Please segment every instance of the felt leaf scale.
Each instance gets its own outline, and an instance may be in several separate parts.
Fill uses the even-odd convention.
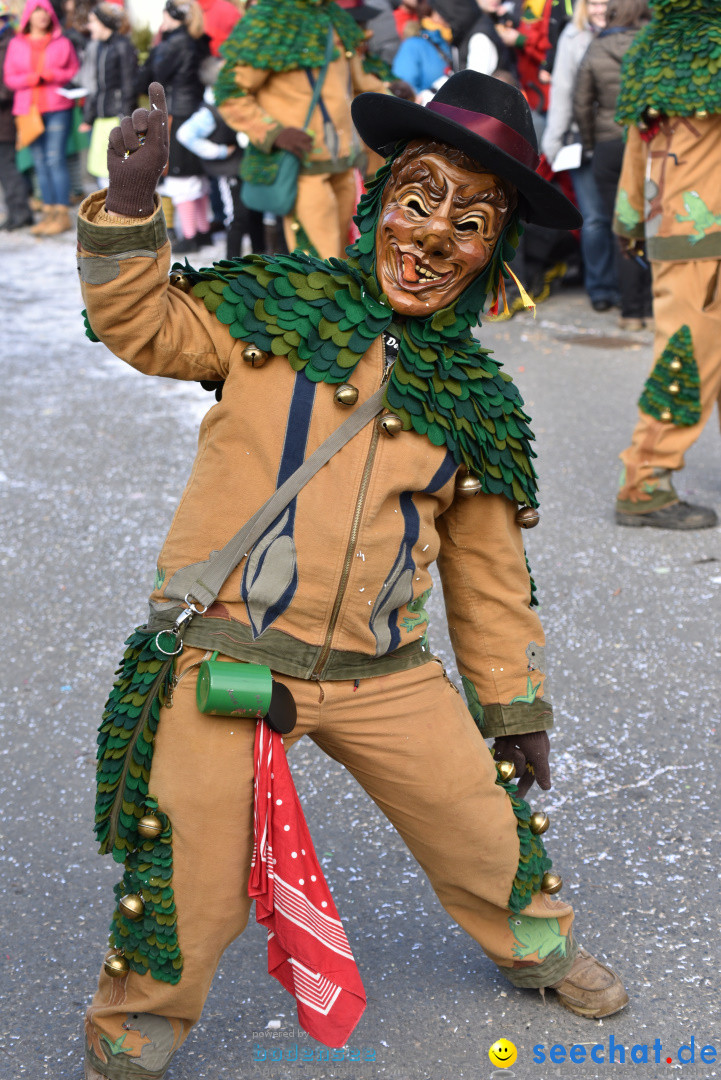
[[[507,906],[513,913],[518,914],[530,903],[534,894],[540,891],[543,876],[552,866],[552,862],[546,853],[542,840],[532,832],[530,827],[531,809],[527,802],[517,795],[517,785],[512,782],[504,782],[498,775],[495,783],[504,788],[510,799],[517,822],[517,831],[520,847],[519,864]]]
[[[635,37],[623,60],[621,88],[617,103],[616,120],[620,125],[638,124],[648,107],[668,116],[691,117],[697,112],[721,114],[721,7],[716,0],[658,0],[654,5],[653,18]]]
[[[150,973],[153,978],[173,984],[180,980],[183,964],[177,933],[177,916],[172,885],[173,864],[172,855],[172,830],[168,817],[159,811],[157,801],[149,797],[146,801],[146,811],[158,817],[163,825],[163,832],[155,839],[140,841],[138,848],[127,856],[125,872],[121,881],[114,887],[116,902],[128,894],[141,895],[144,905],[144,913],[139,919],[130,920],[117,908],[112,919],[109,943],[113,947],[122,949],[131,969],[140,974]]]
[[[122,862],[138,845],[137,822],[147,811],[148,789],[154,737],[158,725],[160,708],[166,701],[173,669],[173,658],[163,654],[155,643],[156,634],[138,627],[126,641],[126,650],[102,717],[98,735],[96,811],[95,830],[102,854],[111,853],[117,862]]]
[[[670,338],[647,381],[638,406],[645,413],[662,421],[671,422],[676,426],[691,426],[699,422],[701,415],[700,390],[700,378],[694,354],[690,328],[685,324]]]

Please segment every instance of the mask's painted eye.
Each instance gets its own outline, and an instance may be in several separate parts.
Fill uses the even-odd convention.
[[[430,215],[418,197],[410,196],[403,200],[403,205],[408,209],[410,209],[419,216],[426,217]]]

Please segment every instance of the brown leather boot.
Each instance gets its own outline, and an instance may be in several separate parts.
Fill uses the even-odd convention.
[[[566,1008],[577,1015],[589,1018],[601,1018],[609,1016],[623,1009],[629,1003],[629,998],[620,979],[613,970],[601,963],[583,948],[579,948],[572,967],[563,980],[550,988],[556,991],[559,1002]]]
[[[41,217],[30,229],[31,234],[38,236],[44,235],[45,229],[49,223],[55,209],[53,206],[44,204],[41,208]]]
[[[73,229],[73,223],[67,206],[60,204],[52,207],[52,214],[48,222],[41,235],[46,236],[57,235]]]

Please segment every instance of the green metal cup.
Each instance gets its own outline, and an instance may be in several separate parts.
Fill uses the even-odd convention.
[[[196,700],[199,711],[205,714],[251,718],[261,718],[267,715],[273,691],[273,683],[270,667],[249,663],[217,661],[215,652],[210,660],[205,660],[201,663],[196,686]]]

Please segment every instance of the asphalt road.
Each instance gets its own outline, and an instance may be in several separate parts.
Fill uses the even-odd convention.
[[[368,1007],[349,1043],[362,1061],[302,1062],[317,1045],[298,1031],[292,1000],[265,972],[265,936],[254,926],[223,957],[204,1016],[170,1071],[171,1080],[371,1080],[479,1080],[491,1076],[582,1079],[618,1075],[656,1080],[679,1069],[677,1049],[694,1041],[695,1063],[683,1066],[700,1079],[721,1074],[703,1046],[721,1047],[719,1023],[719,759],[721,529],[685,534],[616,528],[611,517],[620,451],[630,436],[637,399],[650,358],[650,336],[621,334],[612,315],[595,315],[580,292],[565,292],[540,307],[535,321],[525,314],[481,332],[521,387],[538,436],[543,522],[527,538],[549,644],[556,717],[553,790],[532,800],[553,816],[547,845],[577,911],[576,934],[590,950],[612,961],[627,982],[632,1003],[625,1012],[604,1022],[583,1021],[530,991],[514,991],[444,912],[401,842],[350,777],[306,741],[290,757],[296,784],[368,991]],[[39,242],[15,235],[1,238],[3,390],[0,400],[0,557],[3,607],[9,632],[0,699],[1,796],[0,883],[0,1080],[77,1080],[81,1074],[81,1019],[104,949],[118,867],[96,855],[92,832],[95,729],[126,634],[143,617],[156,555],[192,462],[198,418],[211,401],[199,388],[140,377],[83,336],[72,238]],[[721,509],[718,430],[712,422],[693,451],[679,485],[689,497]],[[453,671],[440,597],[435,591],[430,643]],[[493,1071],[487,1048],[502,1035],[517,1044],[518,1060],[510,1069]],[[608,1065],[609,1038],[625,1048],[624,1064]],[[571,1045],[585,1046],[586,1062],[568,1062]],[[564,1063],[548,1060],[552,1044],[566,1049]],[[533,1061],[539,1045],[546,1061]]]

